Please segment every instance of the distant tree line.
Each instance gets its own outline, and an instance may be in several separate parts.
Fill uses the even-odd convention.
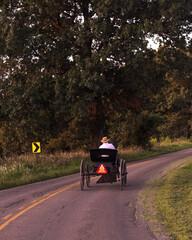
[[[159,138],[163,136],[168,136],[172,139],[183,137],[190,138],[192,131],[192,42],[188,35],[192,32],[192,1],[188,0],[171,1],[167,0],[66,0],[1,0],[0,5],[0,147],[1,155],[19,154],[31,151],[31,142],[40,141],[44,151],[48,152],[87,149],[91,147],[97,147],[102,136],[106,135],[116,140],[121,147],[127,147],[134,144],[147,148],[151,137]],[[159,49],[155,50],[148,47],[148,39],[158,37]]]

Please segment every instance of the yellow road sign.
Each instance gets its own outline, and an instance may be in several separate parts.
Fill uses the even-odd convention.
[[[35,153],[40,153],[41,151],[40,142],[33,142],[32,145],[32,152]]]

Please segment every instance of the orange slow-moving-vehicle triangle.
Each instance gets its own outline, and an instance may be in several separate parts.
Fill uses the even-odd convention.
[[[100,166],[98,168],[96,172],[98,173],[96,174],[107,174],[107,170],[104,165],[105,164],[100,164]]]

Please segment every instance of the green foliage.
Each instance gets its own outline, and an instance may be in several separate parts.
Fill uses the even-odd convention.
[[[157,144],[157,138],[155,138],[151,137],[149,142],[151,142],[149,143],[153,146]]]
[[[68,132],[65,132],[61,134],[56,138],[53,138],[49,140],[46,146],[45,152],[46,151],[48,153],[53,153],[59,151],[69,151],[70,149],[70,142],[69,137],[67,133]]]
[[[58,152],[63,151],[63,152],[68,151],[73,151],[74,149],[79,150],[86,150],[90,149],[89,136],[87,130],[87,129],[82,127],[83,122],[79,122],[73,121],[70,125],[68,129],[69,130],[64,131],[63,133],[59,134],[57,138],[52,138],[48,141],[46,145],[45,152],[50,153]]]
[[[166,144],[170,144],[171,143],[171,139],[167,136],[168,137],[160,137],[160,142]]]
[[[4,155],[31,151],[31,141],[41,141],[44,150],[51,151],[68,148],[75,149],[98,145],[99,138],[105,133],[117,136],[122,146],[135,143],[147,148],[149,147],[149,140],[154,134],[158,135],[157,128],[159,124],[159,114],[165,115],[164,125],[170,135],[175,127],[176,130],[173,137],[184,135],[190,136],[190,98],[191,80],[190,47],[183,36],[191,31],[191,13],[192,5],[191,1],[175,2],[164,0],[152,1],[140,0],[136,2],[132,0],[119,1],[83,0],[69,1],[55,0],[51,1],[13,0],[3,0],[0,4],[0,70],[0,106],[2,149]],[[164,41],[158,52],[147,47],[147,37],[157,35]],[[183,113],[183,107],[183,103],[186,109],[185,120],[178,119],[177,124],[172,120],[169,127],[170,119],[176,118],[174,105],[178,112]],[[165,84],[172,81],[178,84],[177,90]],[[178,89],[183,86],[184,94],[179,94]],[[183,122],[182,130],[178,130],[179,122]],[[183,130],[186,123],[189,130]]]
[[[110,127],[109,132],[110,130],[110,135],[118,142],[120,147],[124,148],[128,146],[133,144],[142,146],[144,148],[149,148],[149,150],[151,146],[150,142],[150,138],[156,134],[157,136],[157,129],[161,121],[161,119],[157,114],[153,114],[147,111],[144,111],[140,113],[136,113],[129,111],[124,115],[122,113],[121,115],[117,114],[114,119],[110,119],[110,121],[108,124]]]
[[[191,93],[192,87],[191,82],[192,76],[191,59],[191,55],[188,49],[184,50],[176,49],[172,51],[166,47],[159,50],[158,55],[164,54],[163,60],[166,65],[167,63],[167,81],[168,85],[164,88],[157,95],[155,100],[156,104],[156,111],[164,116],[164,121],[159,130],[162,136],[169,135],[171,139],[177,138],[182,136],[188,138],[190,138],[192,130],[190,123],[191,119]]]

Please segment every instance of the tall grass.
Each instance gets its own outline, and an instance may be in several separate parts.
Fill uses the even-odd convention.
[[[6,158],[0,160],[0,189],[4,189],[21,185],[49,179],[67,175],[78,172],[81,159],[88,159],[88,153],[80,152],[76,153],[67,153],[45,154],[41,154],[37,157],[31,154],[27,154],[19,156],[14,156]]]
[[[16,155],[11,157],[7,158],[0,159],[0,189],[4,189],[21,185],[40,181],[67,175],[79,172],[79,168],[81,159],[84,159],[85,161],[89,160],[89,153],[79,152],[74,153],[69,153],[43,154],[39,154],[38,158],[33,154],[27,154],[19,156]],[[175,151],[192,147],[192,143],[188,141],[177,141],[172,143],[165,141],[160,143],[154,142],[151,150],[144,150],[141,148],[135,147],[131,147],[127,149],[121,149],[119,150],[121,158],[129,162],[151,157]]]

